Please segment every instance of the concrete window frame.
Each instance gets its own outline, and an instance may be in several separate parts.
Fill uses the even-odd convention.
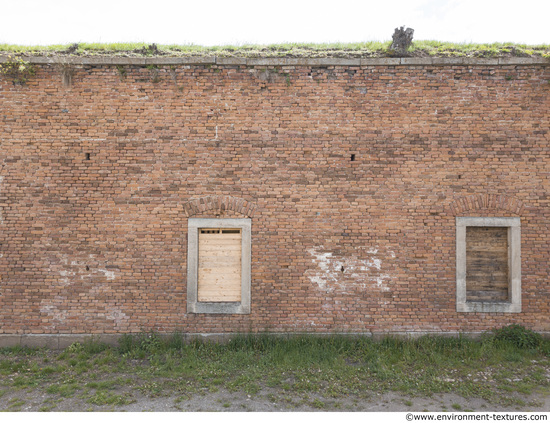
[[[517,313],[521,312],[521,235],[520,233],[521,225],[519,217],[456,217],[456,306],[457,312],[484,312],[489,313],[494,312],[513,313]],[[505,302],[475,302],[467,301],[466,292],[466,228],[470,226],[487,227],[508,227],[508,257],[509,279],[509,301]]]
[[[187,275],[187,313],[232,314],[250,314],[251,263],[251,219],[247,218],[188,218],[188,252]],[[240,229],[242,234],[241,247],[241,302],[198,302],[198,264],[199,246],[198,239],[199,229],[206,229],[209,228],[217,228]]]

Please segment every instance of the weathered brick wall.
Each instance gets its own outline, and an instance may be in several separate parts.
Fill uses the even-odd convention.
[[[293,331],[333,332],[478,331],[516,322],[539,331],[550,331],[550,201],[549,66],[539,65],[505,66],[228,66],[93,66],[75,65],[71,86],[64,86],[57,66],[43,65],[24,87],[0,80],[0,333],[122,333],[146,330],[194,332]],[[455,216],[520,216],[522,244],[522,313],[456,313]],[[252,282],[250,315],[189,315],[186,310],[187,217],[252,217]]]

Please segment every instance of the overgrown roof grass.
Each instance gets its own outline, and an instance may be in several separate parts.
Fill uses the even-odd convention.
[[[85,43],[70,45],[29,46],[6,44],[0,44],[0,53],[4,52],[25,55],[50,55],[101,56],[106,55],[133,56],[201,56],[236,57],[310,57],[314,58],[331,57],[349,58],[372,57],[390,57],[394,54],[389,50],[391,42],[331,43],[320,44],[306,43],[291,43],[264,45],[251,45],[247,44],[237,45],[206,46],[194,45],[158,45],[143,43]],[[414,57],[507,57],[511,56],[522,57],[550,57],[550,44],[531,45],[508,43],[477,44],[455,43],[437,41],[414,41],[407,54]]]

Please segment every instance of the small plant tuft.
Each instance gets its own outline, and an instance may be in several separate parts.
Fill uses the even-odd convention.
[[[84,348],[83,347],[81,343],[77,342],[71,344],[67,349],[68,352],[73,354],[82,352]]]
[[[116,67],[119,74],[120,79],[121,81],[126,78],[127,74],[127,71],[125,67],[121,65],[117,65]]]

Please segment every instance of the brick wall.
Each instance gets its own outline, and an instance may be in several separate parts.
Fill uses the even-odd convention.
[[[549,66],[430,65],[292,66],[205,65],[139,66],[89,65],[75,63],[71,84],[65,87],[58,66],[42,64],[26,85],[15,85],[7,78],[0,79],[0,334],[123,333],[145,331],[206,333],[259,331],[290,332],[472,332],[517,322],[538,331],[550,331],[550,201]],[[522,313],[456,313],[455,220],[457,216],[521,217]],[[187,314],[186,306],[187,218],[192,217],[252,217],[251,313],[247,315]]]

